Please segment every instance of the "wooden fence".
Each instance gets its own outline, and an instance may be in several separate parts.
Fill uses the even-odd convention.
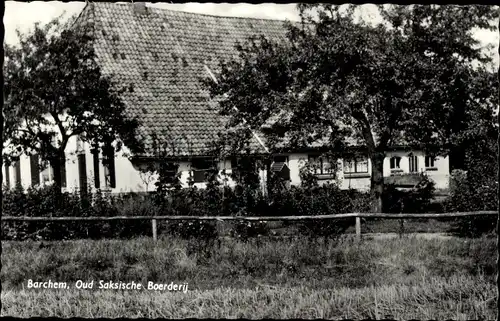
[[[208,221],[212,220],[217,221],[302,221],[313,220],[336,219],[355,218],[356,224],[355,228],[357,237],[361,238],[361,218],[409,219],[429,218],[431,219],[444,218],[454,218],[472,216],[479,216],[498,215],[498,211],[476,211],[474,212],[429,213],[403,213],[399,214],[385,213],[350,213],[310,216],[269,216],[253,217],[219,216],[136,216],[90,217],[18,217],[10,216],[2,217],[0,221],[49,221],[53,222],[62,221],[105,221],[128,220],[151,220],[153,240],[157,240],[157,220],[176,221],[180,220],[187,221]]]

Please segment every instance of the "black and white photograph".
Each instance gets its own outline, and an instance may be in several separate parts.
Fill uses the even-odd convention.
[[[1,181],[1,317],[288,319],[498,320],[499,124],[499,48],[500,6],[480,4],[304,3],[231,3],[6,1],[3,14],[4,36]]]

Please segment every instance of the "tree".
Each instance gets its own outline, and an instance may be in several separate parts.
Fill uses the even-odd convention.
[[[93,48],[93,38],[84,26],[75,25],[70,28],[65,28],[58,17],[45,26],[35,25],[33,31],[27,34],[21,34],[18,30],[19,46],[5,46],[4,85],[4,111],[9,130],[4,137],[4,154],[6,161],[18,158],[22,153],[31,154],[38,154],[43,162],[48,162],[54,169],[54,185],[61,187],[61,163],[65,158],[65,151],[70,137],[75,136],[95,147],[99,146],[105,152],[110,152],[110,143],[117,142],[114,150],[119,151],[124,143],[133,152],[141,151],[142,146],[136,135],[138,120],[127,117],[120,95],[124,91],[111,81],[111,75],[104,76],[96,60],[96,55]]]
[[[363,146],[372,163],[371,188],[376,200],[373,210],[378,212],[382,208],[383,166],[386,150],[392,145],[402,144],[420,148],[431,154],[454,150],[469,127],[470,114],[491,114],[495,103],[493,85],[496,76],[486,66],[493,60],[484,54],[473,36],[473,28],[495,29],[490,22],[499,15],[493,6],[458,6],[416,5],[406,6],[386,5],[377,7],[384,21],[375,25],[356,18],[356,6],[347,5],[343,7],[330,4],[299,4],[301,22],[297,24],[288,23],[286,41],[275,41],[262,36],[252,37],[247,43],[237,46],[239,59],[221,63],[218,84],[206,82],[213,98],[224,96],[220,101],[220,114],[229,116],[228,127],[236,126],[244,117],[252,128],[257,129],[274,119],[269,139],[275,147],[285,139],[290,146],[301,146],[326,137],[333,152],[343,153],[347,137],[353,137]],[[239,109],[239,113],[233,113],[234,106]]]

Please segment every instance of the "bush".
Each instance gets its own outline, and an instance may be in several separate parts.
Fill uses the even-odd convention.
[[[435,183],[426,176],[428,175],[421,175],[421,180],[412,190],[408,191],[397,189],[395,185],[387,184],[384,187],[384,191],[382,196],[383,204],[383,212],[388,213],[424,213],[429,211],[431,207],[431,202],[434,197],[435,187]]]
[[[493,179],[479,178],[475,175],[461,170],[453,170],[450,180],[450,195],[445,203],[445,207],[446,211],[470,211],[493,210],[498,210],[498,182]],[[496,216],[485,216],[481,217],[466,217],[456,219],[453,228],[454,233],[461,236],[473,237],[477,237],[483,234],[493,232],[496,228]]]
[[[108,217],[120,215],[124,216],[145,215],[153,214],[158,210],[150,201],[146,202],[142,201],[136,196],[132,197],[108,196],[98,192],[94,194],[89,193],[83,197],[78,193],[63,193],[51,186],[40,188],[31,188],[25,191],[21,188],[10,190],[4,189],[3,200],[3,214],[7,216],[48,217],[82,217],[101,216]],[[2,238],[9,240],[63,240],[85,238],[96,239],[121,237],[126,238],[143,235],[151,235],[150,220],[147,221],[72,221],[48,222],[2,222]]]
[[[269,227],[267,223],[262,221],[253,222],[247,221],[239,221],[233,225],[232,236],[242,240],[247,240],[251,238],[262,236],[268,236],[270,231]]]
[[[321,186],[303,190],[299,189],[295,190],[295,197],[299,201],[298,208],[299,212],[298,215],[323,215],[353,212],[354,206],[352,195],[356,193],[350,190],[340,190],[339,187],[333,184],[328,184]],[[302,222],[299,226],[299,232],[304,235],[311,237],[336,237],[344,233],[350,226],[354,225],[355,221],[352,217],[345,219],[314,220]]]

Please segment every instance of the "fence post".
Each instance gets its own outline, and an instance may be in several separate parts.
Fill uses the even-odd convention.
[[[359,241],[361,238],[361,218],[358,216],[356,216],[356,226],[355,224],[356,236]]]
[[[404,219],[401,219],[400,222],[400,227],[399,236],[401,239],[404,235],[405,234]]]
[[[153,240],[157,241],[157,221],[156,219],[152,219],[152,228]]]

